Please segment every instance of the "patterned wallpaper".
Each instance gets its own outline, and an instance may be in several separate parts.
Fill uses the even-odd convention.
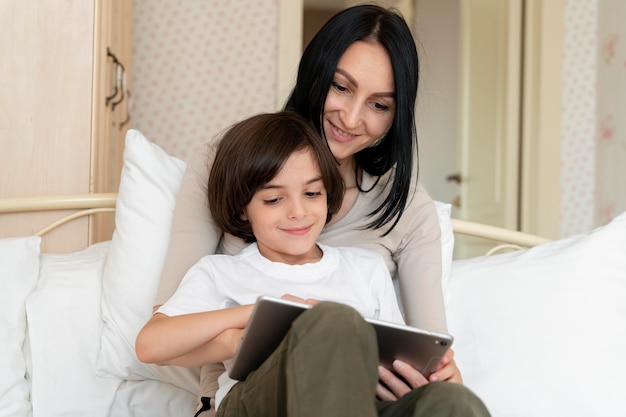
[[[598,42],[599,46],[597,61],[598,83],[597,125],[595,138],[596,196],[596,224],[604,224],[626,209],[626,186],[624,182],[626,174],[626,27],[623,22],[626,17],[626,3],[622,0],[601,0],[599,6]]]
[[[593,228],[594,215],[595,122],[597,24],[597,0],[566,0],[564,14],[564,53],[562,133],[561,152],[561,236],[567,236],[587,232]]]
[[[597,226],[605,224],[622,212],[626,211],[626,187],[622,181],[626,176],[626,44],[626,27],[623,23],[626,12],[626,3],[622,0],[565,0],[564,74],[561,203],[561,235],[566,236],[587,232]]]
[[[275,0],[239,0],[235,1],[213,0],[134,0],[133,33],[133,112],[132,127],[141,131],[151,140],[158,144],[171,154],[187,161],[196,148],[236,121],[259,112],[274,110],[275,94],[277,11]]]

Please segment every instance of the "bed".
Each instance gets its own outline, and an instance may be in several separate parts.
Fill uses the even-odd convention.
[[[198,370],[148,365],[138,362],[134,354],[134,336],[149,316],[165,251],[175,197],[185,165],[133,130],[127,136],[119,194],[13,198],[0,200],[0,220],[3,213],[44,210],[77,209],[75,213],[27,237],[0,238],[0,416],[140,416],[193,416],[199,375]],[[454,350],[466,384],[482,398],[494,416],[620,416],[626,414],[626,357],[626,213],[588,234],[554,241],[450,218],[450,205],[436,203],[442,229],[443,287],[450,333],[455,337]],[[65,222],[84,215],[115,209],[115,213],[97,214],[115,216],[116,229],[110,241],[96,243],[73,253],[41,253],[41,241],[50,228],[63,229]],[[452,261],[455,233],[486,237],[521,248],[515,251]]]

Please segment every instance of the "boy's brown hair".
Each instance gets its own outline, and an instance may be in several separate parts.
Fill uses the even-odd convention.
[[[336,160],[329,148],[327,143],[316,131],[308,121],[294,112],[283,111],[276,113],[270,113],[257,115],[235,124],[224,134],[218,146],[214,163],[211,169],[208,184],[208,202],[213,219],[221,229],[248,242],[256,241],[249,222],[242,219],[245,207],[249,204],[254,194],[276,176],[289,157],[296,151],[310,150],[319,166],[324,186],[326,190],[328,212],[326,222],[341,208],[345,188]]]

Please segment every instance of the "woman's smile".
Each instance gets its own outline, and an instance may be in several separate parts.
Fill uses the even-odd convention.
[[[339,142],[348,142],[352,140],[358,136],[358,135],[347,132],[341,129],[330,121],[327,120],[333,139]]]

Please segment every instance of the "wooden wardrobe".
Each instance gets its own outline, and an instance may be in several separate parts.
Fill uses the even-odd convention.
[[[0,44],[0,198],[58,194],[83,194],[97,192],[117,192],[122,164],[122,156],[125,133],[130,126],[131,73],[132,63],[132,0],[47,0],[30,2],[12,1],[2,2],[0,20],[4,29]],[[57,252],[70,252],[95,242],[110,239],[113,229],[113,214],[106,213],[93,215],[63,226],[63,231],[52,232],[46,239],[45,245]],[[60,211],[49,214],[31,213],[0,215],[0,238],[32,234],[67,213]]]

